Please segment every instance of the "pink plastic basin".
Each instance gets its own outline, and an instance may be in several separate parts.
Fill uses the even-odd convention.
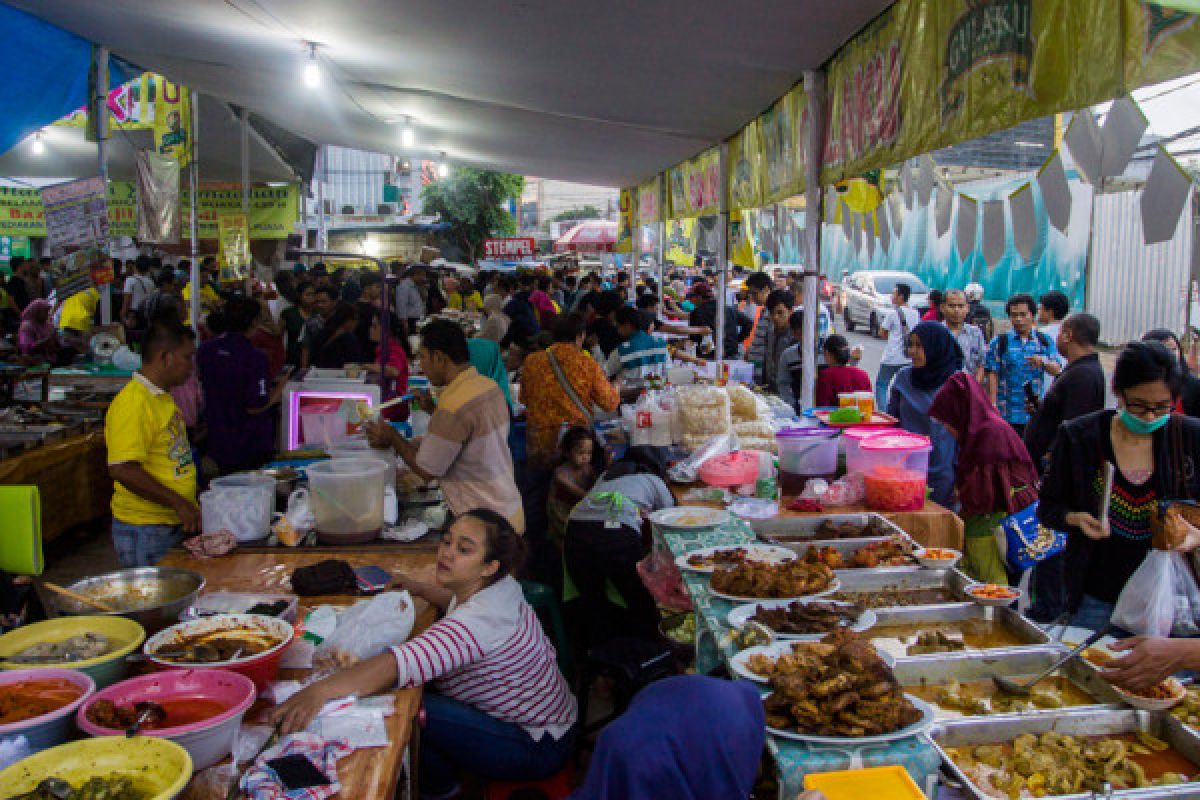
[[[39,680],[65,680],[78,686],[83,692],[79,698],[57,709],[37,717],[0,725],[0,739],[14,738],[18,735],[25,736],[34,752],[65,743],[74,734],[73,714],[95,692],[95,684],[91,677],[79,671],[59,668],[32,668],[0,672],[0,686]]]
[[[208,719],[187,725],[144,731],[145,735],[169,739],[184,747],[191,755],[196,771],[217,763],[229,755],[242,720],[257,694],[253,681],[243,675],[221,669],[189,669],[154,673],[117,683],[91,696],[77,711],[76,720],[80,729],[93,736],[113,736],[124,732],[95,725],[86,717],[88,709],[101,699],[107,700],[118,706],[129,706],[139,702],[159,702],[183,699],[205,699],[220,703],[226,710]]]

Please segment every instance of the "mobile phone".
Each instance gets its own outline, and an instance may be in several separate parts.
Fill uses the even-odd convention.
[[[265,761],[266,765],[275,771],[284,787],[288,792],[319,786],[327,786],[331,784],[330,780],[316,767],[308,757],[302,754],[294,754]]]
[[[1032,381],[1028,381],[1023,384],[1024,393],[1027,401],[1028,402],[1036,406],[1040,399],[1034,389]]]
[[[392,579],[392,575],[379,566],[367,566],[354,569],[358,590],[366,594],[374,594],[384,591]]]

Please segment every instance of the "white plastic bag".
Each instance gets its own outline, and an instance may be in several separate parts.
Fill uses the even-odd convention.
[[[338,615],[336,628],[318,645],[313,664],[326,665],[330,662],[341,668],[382,654],[387,648],[401,644],[410,636],[415,620],[415,613],[411,596],[405,592],[386,592],[358,603]]]
[[[1119,596],[1111,618],[1112,623],[1133,633],[1161,637],[1196,636],[1200,629],[1197,624],[1200,619],[1200,591],[1186,562],[1186,556],[1180,552],[1152,549],[1128,581]]]

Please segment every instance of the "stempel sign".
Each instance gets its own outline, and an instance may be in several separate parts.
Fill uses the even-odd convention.
[[[531,257],[535,254],[536,244],[535,239],[531,237],[516,237],[511,238],[485,239],[484,244],[484,253],[486,258]]]

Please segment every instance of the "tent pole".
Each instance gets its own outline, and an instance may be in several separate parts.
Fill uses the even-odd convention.
[[[200,267],[199,263],[198,198],[199,186],[198,165],[199,149],[198,145],[199,121],[198,109],[199,105],[199,93],[195,90],[191,90],[191,133],[192,137],[190,159],[189,181],[190,187],[190,214],[191,260],[189,282],[191,286],[190,315],[192,326],[198,337],[199,333],[200,303]]]
[[[317,163],[315,180],[316,184],[316,196],[318,208],[317,233],[317,250],[327,250],[326,221],[324,207],[324,188],[326,163],[324,146],[319,146],[317,152]]]
[[[665,198],[666,181],[665,176],[659,180],[658,225],[657,255],[658,271],[658,305],[660,315],[664,313],[664,284],[666,276],[665,265],[665,233],[666,229]]]
[[[250,166],[249,137],[249,108],[242,107],[240,116],[241,176],[241,202],[242,212],[247,222],[247,237],[249,234],[250,184],[249,170]],[[244,282],[244,290],[247,296],[251,296],[253,287],[253,275],[248,267]]]
[[[107,198],[109,172],[107,162],[107,141],[109,128],[108,121],[107,98],[109,79],[109,50],[103,46],[95,49],[95,98],[91,108],[96,112],[94,122],[96,138],[99,174],[102,180]],[[101,289],[101,324],[107,325],[112,323],[112,284],[105,284]],[[111,246],[111,240],[104,245],[106,250]]]
[[[782,204],[777,203],[773,206],[774,238],[773,258],[776,265],[781,264],[783,256],[783,242],[782,238],[783,234],[783,209]]]
[[[643,228],[641,220],[637,187],[635,186],[631,194],[632,239],[631,248],[630,281],[630,290],[635,300],[637,291],[638,271],[641,254],[643,233]],[[631,302],[631,297],[627,295],[623,300],[627,304]]]
[[[823,210],[822,189],[820,181],[826,125],[825,72],[809,70],[804,73],[804,87],[810,111],[805,150],[806,194],[804,297],[804,320],[802,340],[802,376],[801,407],[813,408],[816,373],[816,350],[819,313],[818,278],[820,271],[820,237]]]
[[[719,199],[717,265],[718,276],[716,298],[715,342],[716,360],[715,377],[720,384],[723,371],[723,362],[727,355],[737,358],[738,353],[728,354],[724,353],[724,348],[726,313],[726,296],[728,257],[728,225],[729,221],[728,200],[728,142],[722,141],[719,150]]]

